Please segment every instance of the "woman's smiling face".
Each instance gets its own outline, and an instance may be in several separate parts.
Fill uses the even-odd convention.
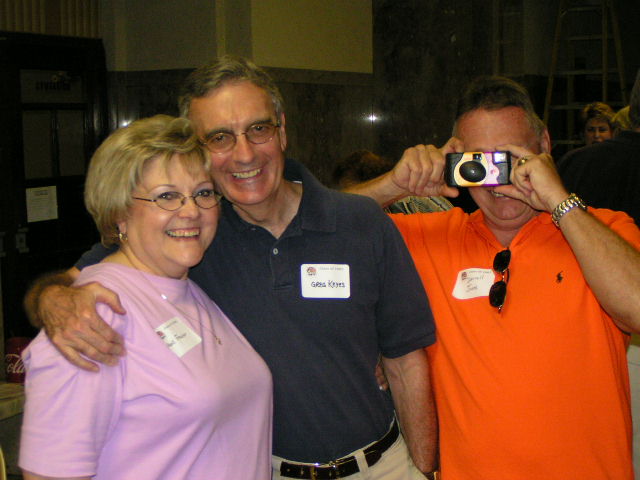
[[[175,278],[185,278],[189,268],[197,264],[215,236],[219,215],[219,205],[206,209],[197,206],[193,198],[187,198],[179,209],[172,211],[164,210],[153,202],[134,199],[126,219],[118,223],[119,231],[126,235],[126,239],[120,247],[134,267],[152,274]],[[191,173],[182,165],[179,155],[175,155],[165,164],[157,158],[149,160],[144,167],[141,181],[132,194],[133,197],[153,199],[164,193],[177,192],[187,197],[194,195],[205,190],[213,190],[213,184],[209,173],[202,167]]]

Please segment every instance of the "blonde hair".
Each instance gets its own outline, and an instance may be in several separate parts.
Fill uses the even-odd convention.
[[[103,244],[107,246],[119,243],[117,223],[125,219],[132,200],[131,195],[142,179],[143,169],[148,161],[159,158],[166,169],[175,154],[190,175],[197,175],[203,167],[208,174],[210,166],[210,159],[198,141],[188,120],[164,115],[157,115],[152,117],[141,119],[115,131],[101,144],[92,157],[86,179],[84,197],[86,207],[96,223]]]
[[[587,122],[592,119],[600,120],[606,122],[611,130],[613,131],[615,125],[613,120],[615,113],[611,107],[607,104],[602,102],[593,102],[586,105],[581,112],[581,118],[584,128],[586,128]]]

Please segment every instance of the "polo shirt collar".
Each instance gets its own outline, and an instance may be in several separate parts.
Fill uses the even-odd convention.
[[[326,187],[319,182],[304,165],[297,161],[292,159],[286,159],[284,175],[285,179],[296,182],[302,182],[303,188],[303,192],[299,210],[294,220],[299,219],[300,229],[305,230],[331,232],[335,232],[337,211],[336,196]]]
[[[513,239],[509,247],[511,249],[524,241],[530,236],[532,232],[538,228],[536,225],[547,225],[552,223],[551,216],[548,212],[541,212],[524,224]],[[498,241],[493,233],[486,224],[484,214],[479,208],[468,216],[471,227],[479,234],[489,243],[500,249],[504,248]]]

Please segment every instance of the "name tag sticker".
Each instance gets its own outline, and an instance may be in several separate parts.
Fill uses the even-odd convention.
[[[455,286],[452,293],[453,297],[459,299],[469,299],[479,297],[484,297],[488,296],[491,287],[495,280],[495,276],[493,270],[489,269],[472,268],[470,269],[461,270],[458,274]]]
[[[307,298],[350,298],[350,274],[349,265],[343,264],[302,264],[300,268],[302,297]]]
[[[180,358],[194,347],[202,342],[202,339],[178,317],[174,317],[155,329],[156,333],[173,352]]]

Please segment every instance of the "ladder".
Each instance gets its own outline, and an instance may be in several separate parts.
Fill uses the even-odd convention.
[[[627,100],[620,35],[613,0],[588,1],[560,0],[553,43],[550,68],[547,84],[544,108],[544,122],[556,138],[554,145],[564,145],[568,149],[581,143],[576,137],[576,125],[579,114],[586,104],[596,101],[602,101],[615,108],[627,105]],[[612,97],[609,87],[612,75],[617,73],[620,88],[619,95]],[[563,98],[558,98],[561,89],[554,90],[557,77],[563,78],[566,87]],[[610,66],[611,46],[615,52],[615,67]],[[591,93],[591,98],[584,98],[585,91]],[[599,81],[600,85],[599,92],[593,86]],[[592,88],[584,87],[590,83]]]

